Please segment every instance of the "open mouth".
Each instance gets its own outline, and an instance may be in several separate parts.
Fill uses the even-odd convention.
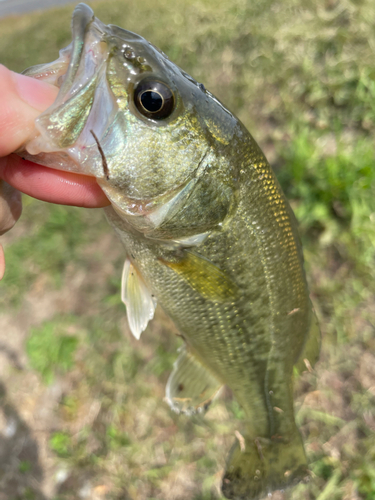
[[[74,95],[95,78],[98,72],[105,61],[107,53],[107,46],[103,41],[103,36],[106,30],[106,26],[94,16],[92,9],[84,3],[80,3],[74,10],[72,18],[72,42],[69,48],[69,64],[63,77],[58,96],[55,103],[55,107],[65,102]]]
[[[41,66],[29,68],[25,71],[26,75],[44,80],[59,88],[55,102],[35,120],[35,135],[26,145],[22,155],[27,159],[48,167],[95,177],[105,184],[112,183],[111,171],[122,171],[129,133],[138,121],[131,95],[133,79],[136,83],[143,74],[154,71],[149,60],[156,59],[148,43],[140,36],[112,25],[106,25],[96,18],[91,8],[82,3],[75,8],[72,18],[72,41],[69,46],[62,50],[57,61]],[[131,169],[132,175],[136,176],[135,168]]]
[[[108,45],[105,40],[109,28],[95,17],[91,8],[82,3],[75,8],[72,19],[72,43],[60,52],[59,60],[49,64],[32,68],[25,71],[26,75],[42,79],[60,88],[55,102],[35,120],[39,135],[27,145],[27,152],[38,157],[33,160],[50,167],[98,177],[103,177],[102,159],[98,149],[98,139],[101,140],[118,109],[106,78],[106,72],[108,57]],[[53,158],[48,156],[53,153]]]
[[[88,27],[95,19],[92,9],[82,2],[74,10],[72,18],[72,51],[69,66],[66,73],[65,78],[60,90],[60,94],[66,94],[71,87],[79,67],[84,46],[84,40],[86,31]]]

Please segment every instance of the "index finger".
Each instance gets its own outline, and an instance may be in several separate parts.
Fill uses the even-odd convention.
[[[111,204],[102,190],[96,182],[96,178],[53,169],[39,165],[23,159],[16,155],[11,155],[5,158],[0,158],[0,177],[17,189],[22,192],[40,200],[53,203],[83,207],[88,208],[100,208]]]

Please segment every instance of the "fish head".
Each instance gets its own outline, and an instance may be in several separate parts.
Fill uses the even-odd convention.
[[[125,217],[146,217],[145,226],[153,228],[163,223],[167,212],[171,215],[194,191],[199,180],[208,170],[222,167],[224,153],[240,124],[209,91],[169,60],[165,54],[139,35],[113,25],[105,25],[95,17],[91,8],[84,4],[79,4],[74,11],[72,22],[72,43],[60,52],[60,58],[53,63],[32,67],[25,71],[26,75],[45,80],[61,88],[53,105],[37,118],[35,135],[22,153],[38,163],[59,169],[95,176],[115,208]]]

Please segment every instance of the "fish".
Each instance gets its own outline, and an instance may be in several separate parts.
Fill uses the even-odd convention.
[[[23,147],[22,156],[45,166],[95,177],[111,203],[105,210],[106,217],[123,243],[126,256],[123,270],[121,292],[131,332],[138,340],[152,318],[158,303],[173,321],[184,343],[166,386],[166,400],[174,411],[187,414],[204,413],[224,385],[228,386],[244,412],[243,430],[238,433],[228,457],[222,481],[222,492],[227,499],[258,499],[277,489],[282,489],[308,479],[309,470],[301,436],[295,422],[293,400],[293,376],[317,362],[320,346],[320,329],[310,300],[296,219],[274,173],[260,148],[242,123],[204,86],[172,62],[163,52],[139,35],[113,25],[106,25],[96,18],[91,8],[82,3],[75,8],[72,19],[72,41],[54,62],[31,67],[23,73],[50,83],[60,88],[56,101],[35,120],[35,134]]]

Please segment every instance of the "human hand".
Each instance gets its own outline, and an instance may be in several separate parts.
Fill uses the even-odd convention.
[[[0,64],[0,235],[10,229],[21,215],[21,198],[18,190],[36,198],[48,202],[90,208],[103,207],[110,204],[94,178],[86,176],[56,170],[38,165],[11,153],[21,147],[30,137],[33,132],[35,118],[43,111],[53,103],[58,92],[57,88],[44,82],[23,75],[15,74]],[[3,249],[0,244],[0,280],[3,275],[5,266]]]

